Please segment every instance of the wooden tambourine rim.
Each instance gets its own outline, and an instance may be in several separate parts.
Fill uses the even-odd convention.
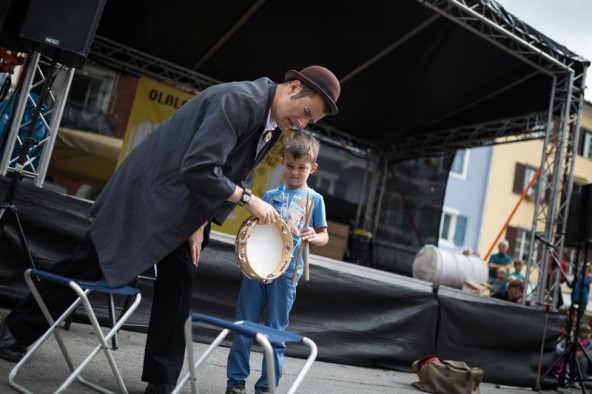
[[[250,264],[247,257],[248,245],[248,240],[253,226],[258,223],[258,219],[252,216],[245,220],[240,227],[235,240],[235,252],[241,271],[248,277],[259,282],[268,283],[282,275],[288,267],[291,261],[294,247],[291,233],[285,221],[281,219],[276,220],[275,224],[279,232],[282,239],[282,251],[281,258],[276,267],[272,272],[265,277],[260,276],[259,274],[255,273]]]

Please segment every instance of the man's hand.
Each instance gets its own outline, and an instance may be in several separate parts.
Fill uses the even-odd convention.
[[[189,247],[193,263],[196,267],[198,266],[202,245],[204,238],[204,230],[208,223],[206,222],[193,234],[187,240]]]
[[[249,211],[249,213],[259,219],[259,224],[270,224],[275,222],[279,218],[279,214],[272,206],[253,194],[250,203],[243,206]]]

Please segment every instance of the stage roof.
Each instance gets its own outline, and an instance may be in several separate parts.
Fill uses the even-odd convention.
[[[416,0],[345,2],[324,2],[316,0],[290,0],[274,1],[252,0],[201,1],[187,0],[113,0],[107,1],[94,42],[114,42],[182,67],[204,76],[204,85],[223,81],[246,80],[267,76],[276,81],[281,81],[286,70],[314,64],[323,65],[333,70],[342,83],[339,115],[322,120],[320,130],[350,139],[355,144],[384,152],[393,160],[435,154],[443,150],[492,144],[502,136],[511,140],[540,138],[542,134],[529,134],[525,128],[545,122],[555,75],[569,69],[574,70],[576,86],[584,86],[581,77],[589,63],[515,18],[492,0],[420,1]],[[89,58],[108,63],[123,53],[105,55],[101,47],[94,44]],[[140,74],[127,60],[110,64]],[[583,95],[583,88],[574,90],[574,96]]]

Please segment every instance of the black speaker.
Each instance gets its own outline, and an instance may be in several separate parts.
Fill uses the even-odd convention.
[[[99,22],[106,0],[31,0],[19,32],[18,37],[33,49],[65,65],[73,67],[81,67],[87,56]]]
[[[570,206],[568,216],[567,233],[563,243],[567,246],[574,247],[582,244],[585,242],[592,242],[592,184],[583,185],[580,192],[573,192],[570,202]]]
[[[30,48],[17,37],[17,35],[24,19],[29,4],[29,0],[0,0],[0,46],[17,52],[29,52]]]
[[[571,247],[577,247],[581,241],[582,237],[582,229],[580,228],[579,213],[580,209],[581,193],[579,192],[572,192],[570,200],[567,222],[566,234],[564,240],[564,246]]]

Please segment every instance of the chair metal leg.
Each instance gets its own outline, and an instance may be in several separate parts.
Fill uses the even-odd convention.
[[[141,300],[141,295],[136,289],[124,288],[128,291],[124,294],[129,294],[129,290],[134,291],[135,300],[122,317],[110,329],[105,336],[87,296],[91,290],[82,288],[72,280],[66,284],[78,295],[78,299],[58,318],[54,321],[31,276],[31,270],[26,270],[25,279],[31,291],[50,327],[30,348],[26,355],[10,372],[8,382],[9,386],[22,393],[31,393],[26,388],[16,382],[16,377],[24,364],[28,362],[37,351],[46,341],[50,336],[54,336],[71,373],[56,391],[56,393],[64,392],[75,380],[101,393],[110,394],[114,392],[85,379],[81,375],[82,371],[89,365],[98,353],[102,350],[109,364],[117,385],[119,393],[128,393],[111,351],[108,341],[113,339],[126,321],[137,308]],[[76,368],[74,365],[60,333],[57,329],[80,305],[84,307],[99,343]],[[86,282],[84,287],[92,286],[95,282]],[[59,277],[62,284],[69,279]],[[116,289],[106,289],[110,292]],[[104,284],[101,290],[105,291]],[[109,293],[112,299],[113,293]]]
[[[180,379],[173,393],[177,394],[181,392],[185,384],[190,381],[192,394],[197,394],[197,369],[231,331],[254,338],[263,347],[269,382],[271,383],[269,389],[270,393],[275,393],[276,370],[275,372],[272,342],[277,344],[286,342],[301,343],[309,348],[310,352],[306,361],[289,390],[288,394],[295,393],[307,373],[316,359],[318,351],[316,344],[311,339],[251,322],[244,321],[230,322],[210,316],[201,314],[192,314],[186,321],[184,330],[188,365],[189,372]],[[203,322],[223,329],[199,359],[195,362],[193,351],[193,339],[192,330],[195,321]]]

